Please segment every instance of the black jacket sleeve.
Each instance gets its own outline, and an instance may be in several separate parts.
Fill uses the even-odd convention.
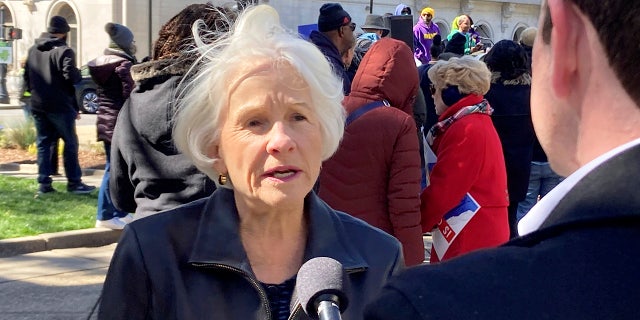
[[[102,299],[98,314],[98,319],[149,319],[148,312],[151,299],[151,288],[137,234],[132,228],[126,227],[115,251],[109,268],[103,288],[101,298]]]

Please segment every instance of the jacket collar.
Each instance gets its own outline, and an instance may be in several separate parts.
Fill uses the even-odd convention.
[[[474,105],[480,103],[484,98],[484,96],[475,94],[469,94],[464,97],[457,102],[446,109],[439,117],[438,121],[441,121],[453,115],[461,109],[465,107]]]
[[[182,76],[188,71],[192,63],[190,60],[178,57],[179,58],[171,59],[153,60],[132,66],[131,70],[133,81],[139,82],[159,77],[163,77],[166,78],[174,76]]]
[[[218,188],[208,200],[203,209],[194,246],[189,259],[189,264],[215,264],[233,267],[241,270],[249,274],[253,274],[238,232],[240,222],[234,198],[234,191],[224,188]],[[350,244],[349,235],[337,213],[312,192],[305,197],[305,210],[309,217],[309,232],[305,252],[304,261],[317,257],[330,257],[340,262],[346,270],[369,268],[363,257]]]
[[[118,57],[131,61],[132,63],[136,63],[137,61],[135,57],[135,56],[129,54],[123,50],[118,48],[119,49],[113,48],[106,48],[103,52],[104,55],[118,56]]]
[[[590,221],[600,221],[608,219],[627,218],[640,219],[640,196],[638,192],[640,177],[640,167],[636,164],[640,156],[640,144],[627,150],[605,162],[581,179],[566,195],[553,210],[541,228],[570,223]]]
[[[535,231],[509,241],[510,245],[529,245],[554,236],[569,229],[611,226],[627,226],[640,224],[640,196],[638,192],[640,177],[640,169],[637,165],[637,160],[640,156],[640,145],[636,145],[606,161],[586,175],[562,198],[539,228]]]

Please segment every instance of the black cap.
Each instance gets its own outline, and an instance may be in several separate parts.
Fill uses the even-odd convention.
[[[318,31],[323,32],[335,30],[351,22],[351,18],[349,14],[345,11],[339,3],[327,3],[322,5],[319,11],[320,13],[318,19]]]
[[[53,16],[50,20],[48,25],[47,32],[52,33],[62,34],[67,33],[71,30],[65,18],[60,16]]]

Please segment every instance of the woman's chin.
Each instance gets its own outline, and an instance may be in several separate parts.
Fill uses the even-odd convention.
[[[297,184],[279,184],[275,185],[267,184],[268,185],[263,185],[257,193],[259,199],[266,204],[275,207],[295,205],[296,206],[304,202],[304,199],[310,191],[312,186]]]

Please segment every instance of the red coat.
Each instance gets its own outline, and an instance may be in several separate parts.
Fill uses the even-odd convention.
[[[458,205],[467,194],[476,201],[480,208],[467,224],[451,242],[444,256],[439,256],[432,251],[431,261],[446,260],[479,248],[496,246],[509,240],[509,230],[507,214],[508,198],[505,165],[500,141],[489,114],[475,113],[463,117],[452,124],[446,131],[435,138],[432,148],[437,157],[437,161],[430,175],[430,184],[423,192],[421,196],[422,227],[425,232],[432,231],[436,225],[443,227],[443,217]],[[450,107],[439,117],[439,122],[451,116],[464,107],[476,104],[483,100],[483,96],[469,95]]]
[[[418,89],[418,76],[411,50],[402,42],[392,39],[383,39],[376,42],[366,54],[359,67],[353,82],[350,96],[346,97],[343,104],[348,113],[372,101],[387,100],[392,107],[380,107],[366,113],[346,128],[343,140],[336,154],[325,162],[321,170],[319,196],[333,208],[350,214],[394,236],[401,242],[406,265],[414,265],[424,262],[424,250],[420,220],[420,157],[415,122],[412,117],[413,103]]]

